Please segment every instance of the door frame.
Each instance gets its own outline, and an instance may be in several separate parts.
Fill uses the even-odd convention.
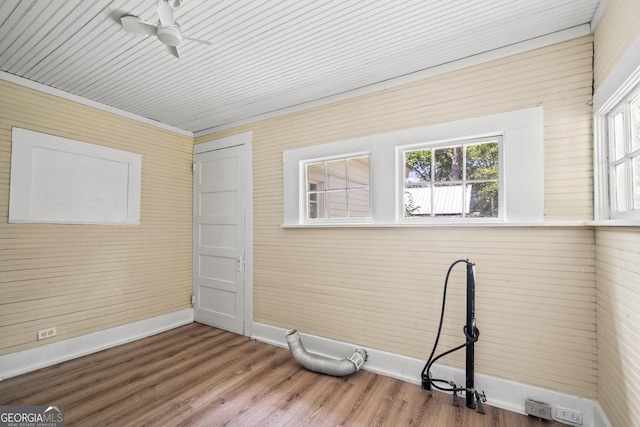
[[[238,146],[242,146],[242,158],[245,177],[244,194],[244,306],[243,336],[252,336],[253,314],[253,195],[252,162],[252,131],[221,138],[194,145],[193,158],[194,165],[196,155],[212,151]],[[195,280],[195,261],[197,236],[196,223],[196,216],[195,181],[192,181],[193,207],[192,284],[192,294],[196,295],[194,288]]]

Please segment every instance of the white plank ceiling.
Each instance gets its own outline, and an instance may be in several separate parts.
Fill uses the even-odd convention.
[[[152,24],[157,23],[156,0],[0,0],[0,70],[91,100],[192,132],[200,132],[334,95],[523,41],[590,23],[600,0],[304,0],[187,0],[174,11],[184,35],[213,42],[209,46],[186,40],[179,45],[180,59],[171,56],[154,36],[137,36],[123,31],[118,21],[122,15],[133,14]]]

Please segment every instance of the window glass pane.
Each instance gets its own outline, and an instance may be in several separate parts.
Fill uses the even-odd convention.
[[[349,217],[354,218],[365,218],[370,217],[370,194],[368,188],[361,189],[352,189],[348,191],[349,203]]]
[[[430,216],[431,212],[431,189],[428,185],[424,187],[408,187],[404,189],[404,217],[423,216]]]
[[[347,160],[348,168],[349,188],[360,187],[369,187],[369,157],[361,157],[359,158],[353,158]]]
[[[448,217],[462,217],[463,205],[465,206],[465,210],[467,213],[469,209],[468,196],[465,204],[464,201],[464,184],[446,184],[444,185],[438,185],[434,187],[433,198],[433,208],[435,216]]]
[[[311,219],[324,218],[324,193],[309,193],[307,197],[307,206],[308,218]]]
[[[404,179],[405,183],[412,183],[427,182],[431,180],[431,166],[432,154],[431,150],[421,150],[417,151],[404,152],[405,168]]]
[[[621,159],[625,154],[625,135],[624,120],[623,113],[621,112],[613,117],[613,137],[611,141],[613,145],[612,149],[612,153],[615,160]]]
[[[328,218],[347,218],[346,190],[341,190],[339,191],[333,191],[327,192],[328,214]]]
[[[498,204],[499,200],[498,195],[498,182],[485,182],[483,183],[476,183],[468,185],[467,188],[469,190],[470,196],[468,203],[469,208],[468,215],[472,217],[498,217]]]
[[[466,147],[466,179],[470,180],[491,179],[498,179],[499,145],[497,142],[472,145]]]
[[[640,209],[640,154],[639,156],[633,157],[631,163],[632,163],[633,185],[633,209]]]
[[[640,96],[638,96],[630,103],[631,109],[631,115],[633,124],[632,127],[633,131],[632,148],[632,152],[640,148]]]
[[[616,202],[614,207],[616,211],[623,211],[627,210],[626,181],[626,168],[624,163],[623,163],[614,167],[615,187],[615,198]]]
[[[438,181],[454,181],[462,179],[462,146],[457,147],[451,147],[435,149],[434,152],[434,158],[435,180]]]
[[[613,111],[607,115],[608,122],[609,166],[609,172],[608,177],[610,190],[609,195],[611,218],[628,218],[637,217],[640,210],[640,86],[637,86],[626,99],[623,99]]]
[[[306,192],[304,198],[306,205],[306,219],[365,218],[371,218],[370,193],[370,186],[369,156],[358,156],[306,164]]]
[[[491,139],[487,138],[484,142],[471,142],[466,144],[461,140],[460,145],[454,146],[404,152],[404,178],[403,201],[404,217],[447,217],[452,218],[475,217],[497,218],[499,209],[498,197],[499,189],[500,138]],[[420,171],[432,172],[435,183],[432,187],[428,181],[421,176]]]
[[[338,160],[326,162],[327,170],[327,189],[331,190],[334,189],[346,189],[346,163],[344,159],[341,160]]]
[[[324,181],[325,177],[324,170],[324,162],[321,163],[307,164],[307,191],[321,190],[324,189]]]

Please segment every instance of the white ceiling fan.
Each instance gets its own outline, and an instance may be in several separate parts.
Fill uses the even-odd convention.
[[[120,18],[120,22],[124,30],[131,33],[141,35],[152,35],[157,37],[161,42],[167,46],[167,49],[174,57],[179,58],[177,47],[184,40],[188,40],[193,41],[207,45],[212,45],[209,41],[191,38],[182,35],[180,25],[174,19],[174,9],[182,4],[185,0],[159,0],[157,9],[158,21],[158,25],[149,24],[138,17],[133,15],[125,15]]]

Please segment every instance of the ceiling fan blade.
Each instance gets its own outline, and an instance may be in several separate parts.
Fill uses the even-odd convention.
[[[203,44],[210,46],[214,45],[213,44],[212,42],[206,40],[191,38],[192,37],[187,37],[183,35],[183,37],[182,35],[183,40],[188,40]]]
[[[164,27],[169,27],[174,25],[174,10],[172,6],[168,2],[164,0],[159,0],[157,11],[160,23]]]
[[[167,45],[167,51],[172,55],[179,59],[179,56],[178,51],[176,46],[171,46]]]
[[[156,26],[146,23],[136,16],[130,15],[125,15],[120,18],[120,22],[124,30],[131,33],[135,34],[146,35],[156,35],[157,31]]]

